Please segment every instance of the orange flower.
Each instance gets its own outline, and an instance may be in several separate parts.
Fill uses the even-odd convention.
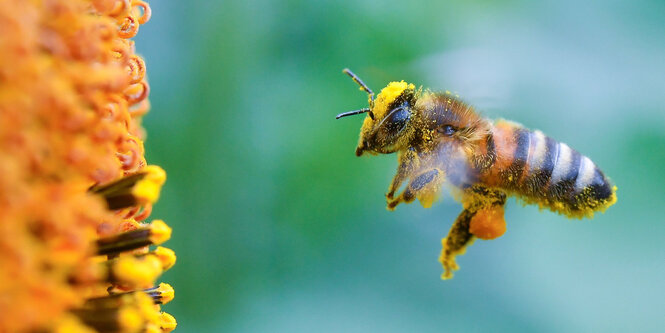
[[[145,62],[134,53],[134,43],[130,39],[150,17],[150,7],[144,1],[130,0],[0,0],[0,186],[0,332],[43,331],[118,331],[122,332],[169,331],[175,328],[174,317],[160,312],[159,305],[173,299],[173,289],[167,284],[153,287],[158,276],[174,264],[175,256],[171,250],[159,247],[150,252],[149,246],[165,242],[170,236],[170,228],[161,221],[142,223],[150,214],[152,203],[157,199],[166,175],[160,167],[147,165],[143,150],[141,118],[149,109]]]

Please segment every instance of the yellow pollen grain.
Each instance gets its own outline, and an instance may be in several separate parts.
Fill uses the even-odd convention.
[[[161,300],[162,304],[166,304],[174,299],[174,291],[173,287],[169,284],[165,283],[160,283],[158,290],[160,292]]]
[[[155,254],[160,261],[162,265],[162,268],[164,271],[169,269],[175,264],[176,260],[176,256],[174,251],[170,249],[163,247],[160,246],[155,249],[153,253]]]
[[[122,257],[115,263],[113,270],[117,279],[123,282],[146,288],[151,286],[156,278],[162,273],[162,262],[155,256],[147,255],[140,259],[132,256]]]
[[[153,220],[150,226],[150,234],[149,239],[153,244],[157,245],[161,244],[170,239],[172,233],[172,229],[162,220]]]
[[[176,327],[177,323],[174,317],[171,315],[167,313],[163,312],[162,314],[161,312],[160,323],[160,327],[162,328],[163,332],[169,332],[173,331]]]
[[[138,182],[132,189],[132,195],[139,200],[150,203],[154,203],[159,198],[160,190],[166,179],[166,174],[163,169],[155,165],[151,165],[144,168],[142,171],[146,173],[145,177]]]

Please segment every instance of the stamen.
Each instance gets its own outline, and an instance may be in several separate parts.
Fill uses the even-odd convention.
[[[155,303],[149,295],[143,292],[128,292],[126,293],[118,294],[90,299],[81,308],[71,311],[76,315],[85,323],[93,327],[102,332],[111,331],[135,332],[150,323],[159,323],[160,317],[159,308],[154,306]]]
[[[155,250],[145,255],[153,255],[157,257],[160,261],[162,265],[162,270],[165,271],[171,268],[175,264],[176,260],[175,252],[172,250],[164,247],[158,246]]]
[[[118,317],[119,326],[125,330],[129,332],[134,332],[139,330],[143,326],[145,322],[138,311],[134,309],[130,308],[124,308],[120,309]]]
[[[119,308],[124,306],[128,304],[134,304],[133,294],[136,292],[132,291],[133,292],[128,292],[122,293],[99,297],[91,298],[86,301],[82,307],[82,309],[86,310],[101,309],[108,309]]]
[[[130,306],[119,308],[105,308],[85,309],[73,310],[72,313],[78,317],[83,323],[101,332],[137,332],[144,325],[145,321],[137,308]]]
[[[154,300],[150,296],[143,292],[137,292],[136,294],[137,306],[139,310],[148,323],[158,323],[160,315],[158,311],[160,306],[155,306]]]
[[[171,235],[171,228],[166,225],[162,220],[155,220],[150,224],[141,226],[140,228],[97,240],[97,255],[111,255],[140,248],[150,245],[156,245],[161,244],[169,239]]]
[[[163,263],[156,255],[152,254],[137,256],[127,256],[119,257],[106,262],[110,267],[109,282],[122,285],[136,286],[140,288],[146,288],[152,286],[157,277],[163,272]]]
[[[159,166],[147,166],[136,174],[130,175],[109,184],[93,186],[89,192],[103,196],[107,203],[109,209],[113,210],[125,208],[147,203],[153,203],[158,199],[161,188],[165,181],[166,177],[165,172]]]
[[[172,229],[161,220],[154,220],[150,225],[151,231],[150,240],[153,244],[158,245],[163,243],[171,238]]]
[[[177,323],[174,317],[166,312],[162,312],[160,315],[160,328],[161,328],[163,332],[169,332],[173,331],[176,327]]]
[[[166,283],[160,283],[159,287],[155,287],[144,290],[149,296],[151,296],[155,304],[165,304],[173,300],[174,296],[174,290],[172,286]]]
[[[83,307],[84,309],[105,308],[113,308],[120,307],[126,304],[135,303],[137,302],[132,299],[138,296],[134,295],[138,293],[148,296],[151,299],[150,304],[166,304],[174,299],[174,290],[172,286],[166,283],[160,283],[160,286],[145,289],[141,291],[131,291],[115,293],[113,290],[109,290],[112,294],[107,296],[91,298],[87,300]]]
[[[139,181],[133,189],[132,193],[135,197],[148,202],[153,203],[158,200],[161,187],[166,179],[166,174],[162,168],[154,165],[146,166],[142,171],[146,173],[146,177]]]

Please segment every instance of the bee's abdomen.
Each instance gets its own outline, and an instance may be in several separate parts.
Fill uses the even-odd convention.
[[[591,160],[563,143],[558,142],[546,136],[541,131],[531,131],[509,123],[497,124],[495,135],[497,162],[492,169],[499,186],[519,195],[528,202],[535,203],[570,216],[581,217],[603,209],[614,203],[616,199],[613,186]]]

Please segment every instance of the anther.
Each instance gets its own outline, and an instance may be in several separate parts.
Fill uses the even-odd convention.
[[[165,304],[173,300],[174,296],[174,290],[172,286],[166,283],[160,283],[160,285],[156,287],[145,289],[144,292],[150,296],[153,300],[155,304]]]
[[[166,312],[162,312],[160,315],[160,328],[161,328],[163,332],[169,332],[173,331],[176,327],[177,323],[174,317]]]
[[[102,255],[107,255],[118,254],[122,252],[133,250],[150,245],[157,245],[161,244],[169,239],[171,234],[171,228],[166,225],[162,220],[154,220],[151,224],[143,225],[140,228],[115,235],[97,240],[97,254]]]
[[[166,178],[166,174],[160,167],[151,165],[146,167],[138,172],[108,184],[93,186],[89,191],[92,193],[100,195],[106,200],[109,209],[113,210],[125,208],[147,203],[153,203],[158,199],[160,190]]]
[[[109,282],[126,286],[135,286],[141,288],[146,288],[152,286],[154,282],[163,271],[164,264],[156,255],[152,254],[137,256],[123,256],[107,261],[107,263],[110,267],[110,272],[108,277]]]

